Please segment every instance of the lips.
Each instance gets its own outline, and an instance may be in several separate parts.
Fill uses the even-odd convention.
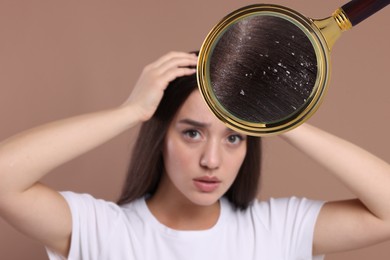
[[[204,176],[202,177],[193,179],[194,184],[198,190],[202,191],[200,192],[205,192],[207,193],[215,191],[220,185],[221,181],[218,178],[214,177]]]

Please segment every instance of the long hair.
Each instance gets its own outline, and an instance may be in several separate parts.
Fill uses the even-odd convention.
[[[195,75],[191,75],[178,78],[171,82],[165,91],[164,95],[153,117],[142,125],[139,134],[137,141],[133,149],[132,156],[122,193],[117,203],[120,205],[125,204],[147,195],[153,195],[157,188],[164,170],[163,156],[162,155],[164,139],[168,128],[173,118],[179,109],[191,93],[197,89],[197,81]],[[237,208],[244,209],[253,201],[257,194],[257,190],[260,176],[261,147],[260,142],[260,138],[248,136],[246,156],[235,180],[224,196]]]

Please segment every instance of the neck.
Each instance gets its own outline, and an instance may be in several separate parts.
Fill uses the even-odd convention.
[[[159,222],[170,228],[178,230],[204,230],[209,229],[217,223],[220,213],[220,204],[218,201],[211,205],[205,206],[195,204],[185,198],[172,197],[169,194],[158,189],[156,193],[152,197],[147,200],[148,207],[152,214],[157,218]]]

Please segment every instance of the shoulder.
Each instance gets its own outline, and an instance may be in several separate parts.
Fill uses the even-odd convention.
[[[312,200],[306,198],[291,197],[287,198],[277,198],[279,199],[272,198],[266,201],[258,201],[254,203],[251,209],[255,218],[261,222],[265,229],[269,230],[276,238],[286,244],[290,245],[291,241],[286,241],[287,237],[293,238],[297,241],[302,238],[303,238],[299,244],[305,247],[311,247],[313,239],[314,229],[321,209],[324,202],[320,201]]]
[[[310,216],[316,218],[324,202],[316,200],[312,200],[302,197],[287,197],[285,198],[271,198],[265,201],[260,201],[258,200],[254,201],[250,208],[255,214],[264,219],[269,219],[274,218],[280,219],[288,217],[288,219],[305,218]]]
[[[315,222],[324,202],[317,200],[311,200],[306,198],[292,197],[287,197],[285,198],[270,198],[266,200],[254,200],[247,209],[242,211],[233,209],[235,208],[226,199],[222,200],[225,205],[226,210],[230,216],[234,216],[241,219],[247,219],[260,221],[268,228],[272,228],[273,225],[278,227],[299,221],[306,221]]]
[[[96,198],[89,194],[83,194],[71,192],[60,192],[67,202],[71,212],[72,218],[72,227],[71,244],[69,254],[69,259],[120,259],[116,257],[110,258],[105,256],[118,253],[120,254],[127,250],[125,245],[131,244],[131,235],[138,231],[137,234],[141,234],[139,230],[143,227],[138,223],[142,222],[140,205],[144,202],[144,198],[139,199],[127,204],[120,206],[113,202],[107,200]],[[56,259],[52,253],[48,251],[50,259]]]
[[[87,209],[95,208],[100,209],[106,209],[119,210],[120,208],[118,205],[113,202],[95,197],[90,194],[84,193],[79,193],[67,191],[63,192],[59,192],[65,199],[71,208],[76,207],[74,208]]]
[[[114,219],[123,217],[137,211],[137,209],[144,199],[141,198],[130,203],[123,205],[119,205],[114,202],[103,199],[97,198],[90,194],[84,193],[78,193],[66,191],[60,193],[66,200],[71,211],[73,220],[78,219],[94,218],[104,222],[110,222]]]
[[[291,196],[293,197],[277,198],[270,198],[264,201],[256,200],[251,204],[250,209],[257,211],[261,210],[262,211],[276,212],[281,213],[279,212],[303,211],[308,211],[316,209],[321,208],[324,202],[323,201],[315,200],[308,199],[304,197],[299,197]]]
[[[266,200],[262,200],[256,199],[252,202],[246,210],[241,211],[235,210],[233,205],[225,198],[222,198],[221,201],[226,208],[233,212],[242,212],[246,213],[251,212],[256,212],[264,214],[265,213],[279,213],[283,211],[292,211],[301,210],[306,211],[315,210],[321,208],[324,203],[324,201],[308,199],[304,197],[299,197],[291,196],[293,197],[277,198],[270,198]]]

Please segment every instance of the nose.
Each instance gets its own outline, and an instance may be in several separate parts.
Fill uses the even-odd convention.
[[[216,140],[208,140],[206,144],[203,151],[202,155],[200,159],[200,165],[203,167],[214,170],[219,168],[221,164],[222,160],[222,152],[220,143]]]

